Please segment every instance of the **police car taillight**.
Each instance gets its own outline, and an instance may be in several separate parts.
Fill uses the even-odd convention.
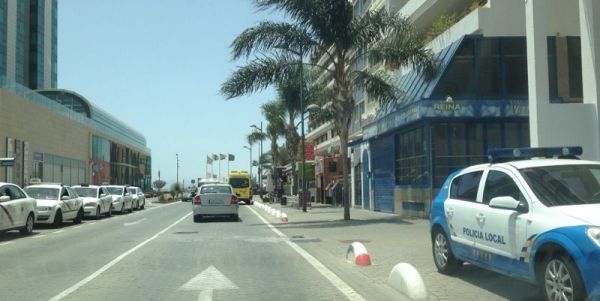
[[[578,156],[582,156],[582,147],[578,146],[569,146],[567,147],[550,147],[528,148],[506,148],[492,149],[488,150],[488,158],[491,163],[536,158],[563,158],[578,159]]]

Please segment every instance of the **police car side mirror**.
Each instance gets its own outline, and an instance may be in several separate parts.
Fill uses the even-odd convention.
[[[61,200],[66,201],[64,200],[69,200],[70,199],[69,196],[63,196],[62,195]]]
[[[528,213],[528,206],[527,202],[523,201],[519,201],[510,196],[502,196],[500,197],[496,197],[491,199],[489,203],[489,207],[499,209],[513,210],[522,213]]]
[[[514,199],[513,197],[509,196],[499,196],[501,197],[496,197],[491,199],[489,203],[490,208],[504,209],[513,210],[517,210],[518,207],[520,202]]]
[[[8,196],[0,196],[0,203],[2,202],[6,202],[10,200],[10,197]]]

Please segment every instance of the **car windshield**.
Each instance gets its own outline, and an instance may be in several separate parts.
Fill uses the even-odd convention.
[[[30,196],[36,199],[53,200],[58,200],[59,190],[58,188],[48,188],[34,187],[30,187],[25,189],[26,193]]]
[[[121,187],[107,187],[108,192],[112,195],[122,195],[123,193],[123,188]]]
[[[551,166],[524,168],[519,170],[539,200],[548,207],[569,205],[596,204],[600,204],[600,165],[560,165],[556,166]]]
[[[230,178],[229,180],[229,184],[234,188],[245,188],[249,187],[249,180],[246,178]]]
[[[82,197],[97,197],[98,193],[98,189],[97,188],[83,187],[76,187],[74,188],[73,188],[78,195]]]
[[[231,194],[231,188],[228,186],[218,185],[220,186],[214,185],[204,185],[201,190],[201,194],[217,193],[224,194]]]

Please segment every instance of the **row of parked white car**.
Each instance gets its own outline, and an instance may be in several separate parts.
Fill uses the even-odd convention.
[[[81,223],[84,217],[98,219],[102,216],[110,217],[114,210],[122,214],[136,210],[141,210],[145,208],[145,197],[140,187],[117,185],[102,186],[88,185],[68,186],[60,184],[39,184],[28,186],[23,190],[18,185],[0,182],[0,231],[20,230],[22,234],[30,234],[33,230],[35,224],[49,224],[55,227],[61,227],[64,221],[71,221],[76,224]]]

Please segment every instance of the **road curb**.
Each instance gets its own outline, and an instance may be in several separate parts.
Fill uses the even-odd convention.
[[[411,264],[405,263],[398,263],[392,270],[389,275],[388,282],[392,287],[412,300],[422,300],[427,298],[427,291],[423,280],[419,273]]]

